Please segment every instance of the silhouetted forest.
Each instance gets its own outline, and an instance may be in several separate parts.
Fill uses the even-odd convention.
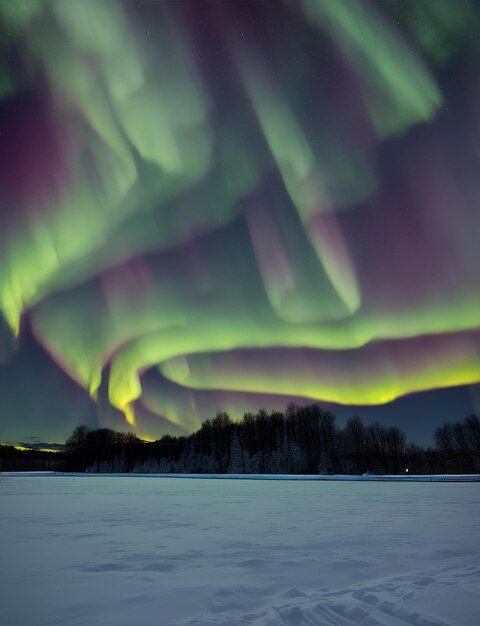
[[[174,437],[167,435],[152,443],[143,442],[133,433],[119,433],[107,428],[92,430],[85,426],[78,426],[66,443],[64,454],[43,453],[35,451],[22,452],[2,446],[0,466],[4,471],[50,469],[85,472],[194,473],[343,474],[399,474],[407,472],[414,474],[455,473],[480,473],[480,419],[476,416],[471,416],[461,423],[446,423],[435,431],[435,447],[425,448],[406,443],[406,437],[399,427],[386,427],[378,423],[365,425],[359,417],[352,417],[343,428],[337,427],[335,414],[323,410],[317,405],[300,407],[290,404],[284,413],[259,411],[255,414],[246,414],[240,422],[233,422],[226,412],[204,422],[199,430],[189,436]]]
[[[0,445],[0,471],[64,471],[65,465],[65,457],[63,453],[59,452],[48,452],[37,450],[20,450],[11,445]]]

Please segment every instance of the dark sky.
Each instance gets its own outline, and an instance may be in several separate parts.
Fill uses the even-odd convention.
[[[219,409],[237,417],[260,408],[281,409],[290,401],[317,402],[334,410],[342,423],[352,415],[401,426],[414,442],[429,443],[436,425],[479,411],[480,357],[480,183],[480,13],[476,3],[439,0],[392,2],[301,0],[297,2],[113,2],[54,1],[34,3],[0,2],[0,414],[2,439],[62,441],[79,422],[136,430],[144,438],[192,431]]]

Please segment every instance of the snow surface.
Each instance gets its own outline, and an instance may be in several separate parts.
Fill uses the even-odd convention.
[[[480,486],[476,483],[211,480],[92,476],[43,476],[0,477],[0,624],[7,626],[174,626],[317,626],[432,626],[437,625],[476,626],[480,625]]]

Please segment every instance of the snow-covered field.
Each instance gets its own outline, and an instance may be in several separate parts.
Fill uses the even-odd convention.
[[[164,626],[179,625],[266,626],[359,625],[366,626],[435,625],[478,626],[480,622],[480,484],[458,483],[212,480],[128,477],[26,476],[0,478],[0,624],[7,626]]]

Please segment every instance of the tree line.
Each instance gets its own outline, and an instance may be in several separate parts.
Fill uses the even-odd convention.
[[[65,457],[63,453],[59,452],[51,452],[29,449],[20,450],[11,445],[4,444],[0,446],[0,471],[64,471],[65,465]]]
[[[435,430],[435,446],[427,448],[407,443],[405,435],[397,426],[386,427],[378,423],[365,425],[359,417],[351,417],[342,429],[337,425],[335,415],[314,404],[300,407],[290,403],[285,412],[248,413],[238,422],[234,422],[225,411],[204,422],[198,431],[188,436],[165,436],[152,443],[143,442],[133,433],[120,433],[108,428],[92,429],[80,425],[67,440],[64,453],[44,453],[37,451],[19,451],[3,445],[0,451],[0,467],[3,471],[40,470],[91,472],[189,473],[348,474],[396,474],[475,473],[480,472],[480,419],[472,415],[460,423],[447,423]]]
[[[343,428],[337,425],[335,415],[314,404],[300,407],[290,403],[284,413],[260,411],[256,414],[248,413],[238,422],[234,422],[227,413],[221,412],[204,422],[198,431],[188,436],[175,437],[167,435],[152,443],[145,443],[139,440],[134,433],[119,433],[109,429],[90,430],[84,426],[78,427],[67,441],[65,451],[65,467],[67,471],[165,473],[199,473],[344,474],[371,474],[430,473],[480,473],[480,419],[476,416],[469,416],[463,423],[445,424],[435,431],[435,447],[427,448],[407,443],[405,435],[397,426],[386,427],[378,423],[365,425],[359,417],[350,418]]]

